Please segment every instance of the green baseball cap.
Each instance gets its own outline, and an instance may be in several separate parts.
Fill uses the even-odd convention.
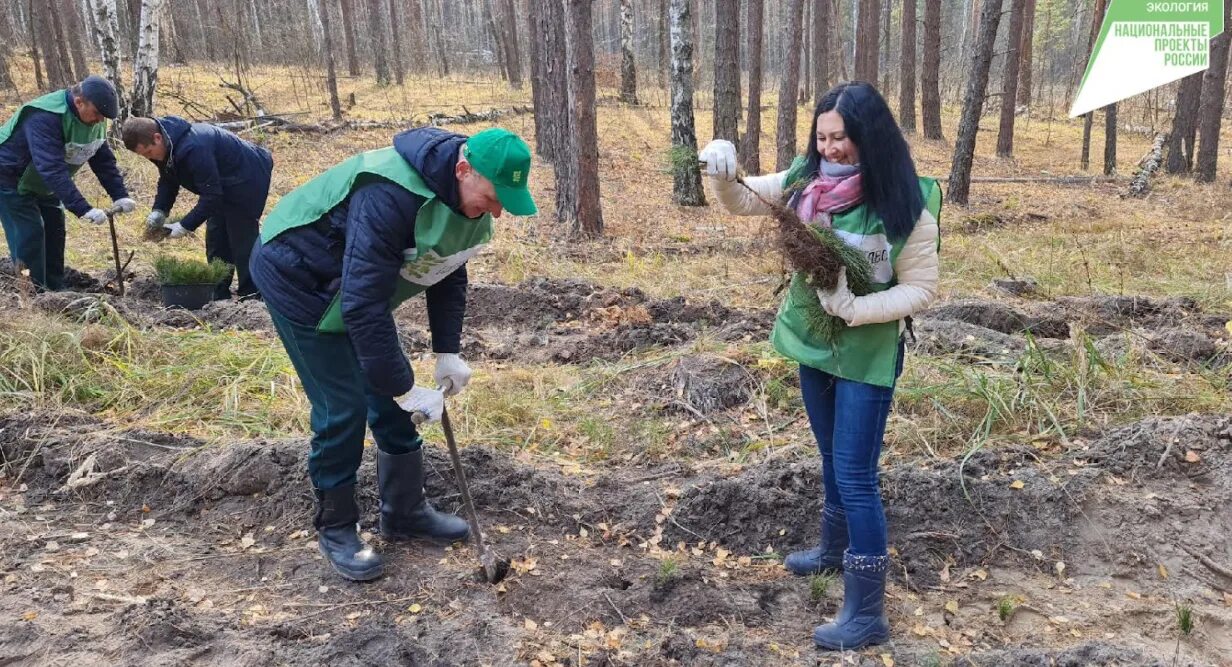
[[[516,134],[501,128],[491,128],[471,136],[463,146],[462,153],[473,168],[493,184],[496,195],[504,209],[515,215],[526,216],[537,214],[537,208],[528,189],[528,177],[531,165],[531,154],[529,146]]]

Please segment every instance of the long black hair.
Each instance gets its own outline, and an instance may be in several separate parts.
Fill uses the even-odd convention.
[[[891,239],[898,240],[906,238],[911,232],[924,207],[916,169],[907,143],[885,100],[872,84],[861,81],[852,81],[835,86],[825,94],[814,111],[808,142],[805,173],[812,177],[818,172],[822,158],[817,146],[817,116],[833,110],[842,117],[846,134],[859,151],[860,171],[865,201],[882,220]]]

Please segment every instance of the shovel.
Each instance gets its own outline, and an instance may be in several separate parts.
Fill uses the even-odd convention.
[[[123,274],[124,267],[128,264],[121,266],[120,254],[118,246],[118,239],[114,221],[114,217],[123,211],[117,206],[113,206],[105,211],[108,220],[112,249],[116,272],[116,284],[119,296],[123,297],[125,293]]]
[[[470,492],[469,486],[459,453],[447,408],[443,407],[440,421],[445,437],[452,465],[459,488],[471,533],[477,546],[484,580],[491,584],[497,584],[507,576],[511,565],[510,560],[498,558],[485,542]],[[412,422],[419,425],[427,421],[427,415],[417,412],[412,414]],[[442,391],[448,390],[451,385],[447,382],[440,387]]]

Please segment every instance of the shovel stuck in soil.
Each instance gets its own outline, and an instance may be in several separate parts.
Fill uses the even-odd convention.
[[[509,559],[499,558],[485,543],[479,521],[469,489],[467,478],[460,457],[447,409],[442,407],[441,421],[452,465],[459,488],[470,529],[478,549],[483,579],[491,584],[497,584],[507,576],[512,563]],[[427,419],[426,415],[417,412],[412,415],[412,421],[417,425],[424,423]],[[440,389],[447,390],[450,385],[447,384]]]
[[[114,221],[116,215],[123,212],[119,206],[113,206],[105,211],[108,222],[115,266],[116,274],[116,284],[118,295],[122,297],[125,295],[125,288],[124,284],[123,273],[132,258],[132,254],[130,253],[128,262],[121,264],[117,233]]]

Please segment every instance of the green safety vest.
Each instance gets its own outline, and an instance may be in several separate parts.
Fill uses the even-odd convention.
[[[288,230],[315,223],[362,185],[382,179],[396,184],[426,200],[419,210],[415,222],[415,247],[404,251],[404,261],[389,308],[391,312],[404,301],[424,291],[450,274],[479,252],[492,238],[492,217],[487,213],[477,219],[468,218],[456,212],[441,200],[424,182],[422,178],[392,146],[358,154],[333,167],[282,198],[263,222],[261,233],[262,243],[266,243]],[[317,327],[322,333],[342,333],[346,330],[341,311],[341,292],[335,295]]]
[[[900,321],[869,324],[842,329],[833,345],[811,332],[805,299],[813,299],[811,307],[819,307],[812,289],[805,284],[801,273],[792,276],[792,285],[779,309],[770,340],[778,352],[799,363],[845,379],[886,387],[894,386],[899,347]],[[848,244],[866,251],[872,267],[872,293],[883,291],[896,284],[893,267],[907,239],[890,240],[882,220],[864,203],[849,210],[832,216],[832,229]],[[940,188],[935,179],[920,177],[919,182],[927,210],[939,220],[941,201]],[[797,158],[785,178],[785,190],[803,178],[803,158]]]
[[[44,110],[61,116],[65,146],[65,159],[71,177],[96,154],[106,141],[107,123],[103,122],[92,125],[84,123],[69,109],[68,94],[62,89],[44,95],[25,104],[0,128],[0,145],[8,140],[26,114],[33,109]],[[18,193],[40,196],[52,195],[32,162],[26,169],[18,183]]]

